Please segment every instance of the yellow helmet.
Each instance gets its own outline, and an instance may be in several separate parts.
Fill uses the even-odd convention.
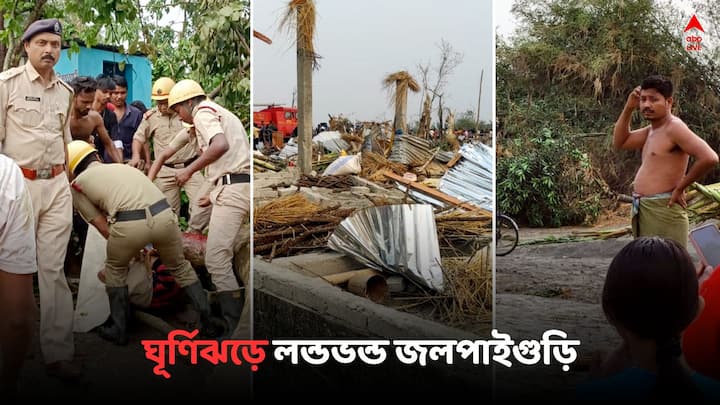
[[[195,80],[185,79],[178,82],[170,91],[168,101],[169,108],[177,104],[198,96],[204,96],[206,95],[203,89]]]
[[[69,169],[73,173],[78,165],[84,158],[93,153],[97,150],[90,144],[84,141],[77,140],[70,142],[67,146],[68,152]]]
[[[153,85],[152,89],[151,100],[167,100],[171,89],[175,86],[175,81],[170,78],[166,77],[162,77],[157,79]]]

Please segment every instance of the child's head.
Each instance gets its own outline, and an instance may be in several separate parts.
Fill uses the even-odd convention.
[[[687,326],[692,322],[699,310],[698,282],[693,262],[685,248],[673,240],[656,237],[647,238],[643,237],[634,240],[624,247],[614,258],[607,273],[602,298],[603,309],[610,323],[643,339],[653,340],[659,344],[678,337]]]

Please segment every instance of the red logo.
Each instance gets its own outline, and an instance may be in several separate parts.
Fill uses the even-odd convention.
[[[697,15],[693,15],[689,21],[687,25],[684,30],[684,32],[686,32],[694,28],[704,33],[704,28],[703,30],[702,26],[696,16]]]
[[[702,37],[701,33],[704,34],[704,30],[701,24],[696,15],[693,15],[686,26],[683,32],[683,38],[685,49],[688,51],[698,51],[702,50]]]

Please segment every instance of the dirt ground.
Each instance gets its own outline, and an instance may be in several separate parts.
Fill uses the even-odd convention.
[[[544,244],[532,244],[549,237],[566,238],[579,231],[615,229],[627,227],[629,223],[628,217],[618,212],[606,217],[595,227],[570,227],[551,229],[533,229],[521,228],[520,233],[520,245],[509,255],[496,258],[496,282],[495,325],[500,332],[507,333],[515,340],[540,339],[545,330],[558,329],[568,333],[568,339],[580,339],[581,345],[577,348],[578,358],[570,367],[570,371],[564,373],[558,364],[506,368],[502,366],[496,367],[496,394],[498,399],[514,399],[543,397],[557,399],[572,399],[577,385],[589,379],[593,362],[604,352],[610,351],[620,343],[620,338],[604,317],[600,302],[606,271],[614,255],[632,239],[629,235],[614,239]]]

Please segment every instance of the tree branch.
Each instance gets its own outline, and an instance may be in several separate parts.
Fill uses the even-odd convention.
[[[7,70],[12,65],[18,65],[23,49],[23,42],[14,38],[9,44],[13,44],[7,48],[13,50],[7,53],[3,66],[3,70]],[[47,2],[47,0],[36,0],[34,8],[27,18],[24,25],[23,32],[35,21],[38,20],[42,13],[44,6]]]

